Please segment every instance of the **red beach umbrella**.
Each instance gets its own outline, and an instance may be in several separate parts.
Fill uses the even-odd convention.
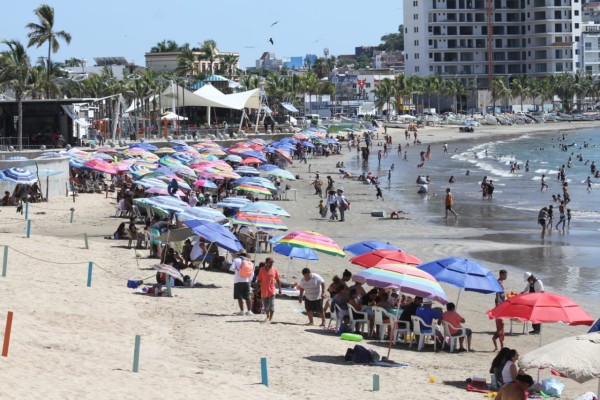
[[[414,266],[422,264],[422,261],[416,257],[408,253],[403,252],[399,250],[387,250],[383,249],[381,250],[376,250],[354,257],[350,261],[351,263],[357,265],[367,268],[374,267],[380,264],[391,264],[396,263]]]

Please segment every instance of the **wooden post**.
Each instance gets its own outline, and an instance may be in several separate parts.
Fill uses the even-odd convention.
[[[8,353],[10,338],[12,325],[13,313],[12,311],[8,311],[5,332],[2,351],[2,356],[7,358],[8,354]]]
[[[141,336],[136,334],[135,339],[134,352],[133,367],[132,369],[134,373],[137,373],[139,369],[139,358],[140,352]]]

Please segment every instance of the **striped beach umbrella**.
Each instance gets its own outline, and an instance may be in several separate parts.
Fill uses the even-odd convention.
[[[275,204],[267,202],[251,202],[246,205],[240,209],[240,211],[249,212],[258,212],[263,213],[280,216],[290,217],[290,214],[285,210],[279,206]]]
[[[94,158],[86,161],[84,165],[89,168],[96,171],[113,175],[115,175],[119,172],[116,167],[112,164],[102,160]]]
[[[379,288],[396,288],[405,293],[430,299],[445,304],[449,302],[444,291],[437,280],[430,274],[415,267],[399,264],[380,264],[378,266],[366,269],[353,275],[352,279],[357,282],[362,283]]]
[[[0,179],[13,183],[18,184],[31,185],[38,181],[36,174],[23,168],[13,167],[0,172]]]
[[[212,189],[216,189],[217,187],[217,185],[213,182],[209,180],[205,179],[200,179],[193,182],[193,184],[194,186]]]
[[[257,229],[272,230],[287,230],[288,228],[278,216],[262,213],[246,212],[240,211],[231,219],[232,223],[240,225],[246,225],[256,227]]]
[[[164,147],[153,151],[154,154],[161,155],[161,156],[174,154],[178,152],[172,148],[168,147]]]
[[[266,172],[267,175],[274,176],[284,179],[289,180],[294,180],[296,179],[294,175],[290,172],[282,169],[273,169],[271,170]]]
[[[354,257],[350,261],[351,263],[357,265],[367,268],[374,267],[380,264],[396,263],[414,266],[422,265],[422,261],[418,258],[408,253],[403,252],[399,250],[391,250],[379,249],[381,250],[376,250]]]
[[[251,193],[260,194],[264,195],[269,196],[272,194],[270,190],[262,186],[260,186],[253,184],[247,183],[245,184],[241,184],[236,186],[235,189],[239,191],[243,191]]]
[[[260,164],[264,163],[263,162],[255,157],[249,157],[240,162],[241,165]]]
[[[317,232],[303,231],[295,231],[285,236],[278,241],[278,243],[286,243],[294,247],[310,248],[323,253],[335,256],[345,257],[345,254],[338,244],[328,237]]]

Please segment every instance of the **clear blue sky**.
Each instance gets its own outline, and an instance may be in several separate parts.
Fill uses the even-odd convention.
[[[145,65],[144,54],[159,41],[170,38],[180,44],[187,42],[193,46],[207,39],[215,40],[219,50],[239,52],[241,67],[253,66],[263,51],[273,51],[278,58],[311,54],[322,56],[324,48],[329,48],[330,55],[353,54],[355,45],[379,45],[381,36],[390,33],[396,33],[402,21],[402,1],[382,0],[378,2],[335,2],[327,0],[309,0],[294,2],[267,0],[249,1],[245,0],[213,1],[172,0],[168,1],[148,0],[143,1],[109,0],[94,2],[66,0],[45,2],[55,8],[55,28],[72,34],[71,45],[62,42],[58,53],[52,55],[52,60],[59,61],[74,57],[87,60],[93,66],[93,57],[122,56],[139,65]],[[28,40],[25,25],[38,20],[32,11],[44,1],[19,0],[11,1],[5,12],[0,29],[0,39],[18,39],[26,46]],[[38,49],[33,47],[27,50],[33,62],[47,54],[47,47]],[[273,38],[274,45],[269,44],[269,38]],[[275,26],[270,26],[274,21],[279,21]]]

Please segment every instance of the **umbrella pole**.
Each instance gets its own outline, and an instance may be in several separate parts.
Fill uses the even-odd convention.
[[[193,287],[195,281],[200,270],[200,266],[190,283],[190,287]],[[208,254],[208,250],[213,243],[214,242],[210,242],[208,247],[207,248],[207,253],[203,255],[202,262],[203,265]]]
[[[458,296],[457,299],[456,303],[456,307],[458,310],[458,306],[461,292],[461,290],[463,289],[459,288]]]

